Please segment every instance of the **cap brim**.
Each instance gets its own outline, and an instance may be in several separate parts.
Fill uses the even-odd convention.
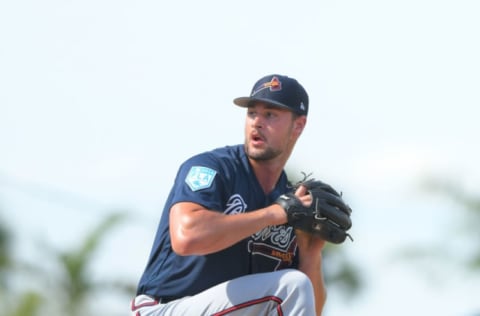
[[[288,106],[278,102],[273,101],[269,99],[258,98],[246,97],[238,97],[233,100],[233,103],[241,107],[248,107],[250,106],[252,102],[262,102],[278,107],[286,109],[292,111],[292,109]]]

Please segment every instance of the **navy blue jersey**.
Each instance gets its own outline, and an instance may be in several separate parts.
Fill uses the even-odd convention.
[[[270,194],[266,195],[257,180],[246,156],[243,145],[237,145],[220,148],[194,156],[181,165],[163,211],[147,265],[138,285],[137,294],[146,294],[155,297],[177,298],[196,294],[215,285],[234,278],[254,273],[267,272],[287,268],[296,268],[298,264],[296,239],[292,227],[281,225],[268,227],[222,251],[202,256],[178,256],[172,250],[169,232],[169,210],[175,203],[187,201],[197,203],[210,210],[231,214],[248,212],[271,205],[282,194],[288,191],[287,178],[283,171],[275,188]]]

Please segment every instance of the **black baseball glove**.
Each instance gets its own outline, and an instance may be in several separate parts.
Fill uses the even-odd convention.
[[[284,208],[288,217],[288,224],[295,228],[315,235],[329,242],[337,244],[345,242],[346,236],[353,240],[347,232],[352,227],[351,216],[352,209],[343,201],[342,196],[329,185],[320,181],[310,180],[299,184],[305,186],[312,198],[312,203],[308,207],[303,205],[299,199],[292,193],[283,194],[275,201]]]

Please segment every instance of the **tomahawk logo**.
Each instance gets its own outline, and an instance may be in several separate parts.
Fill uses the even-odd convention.
[[[271,81],[263,83],[252,92],[252,96],[263,90],[268,88],[271,91],[278,91],[282,90],[282,84],[278,77],[274,76],[271,80]]]

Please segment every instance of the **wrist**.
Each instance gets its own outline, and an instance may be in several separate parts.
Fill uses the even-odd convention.
[[[286,211],[285,210],[280,204],[276,203],[275,203],[270,206],[267,209],[273,225],[279,225],[286,224],[288,220]]]

